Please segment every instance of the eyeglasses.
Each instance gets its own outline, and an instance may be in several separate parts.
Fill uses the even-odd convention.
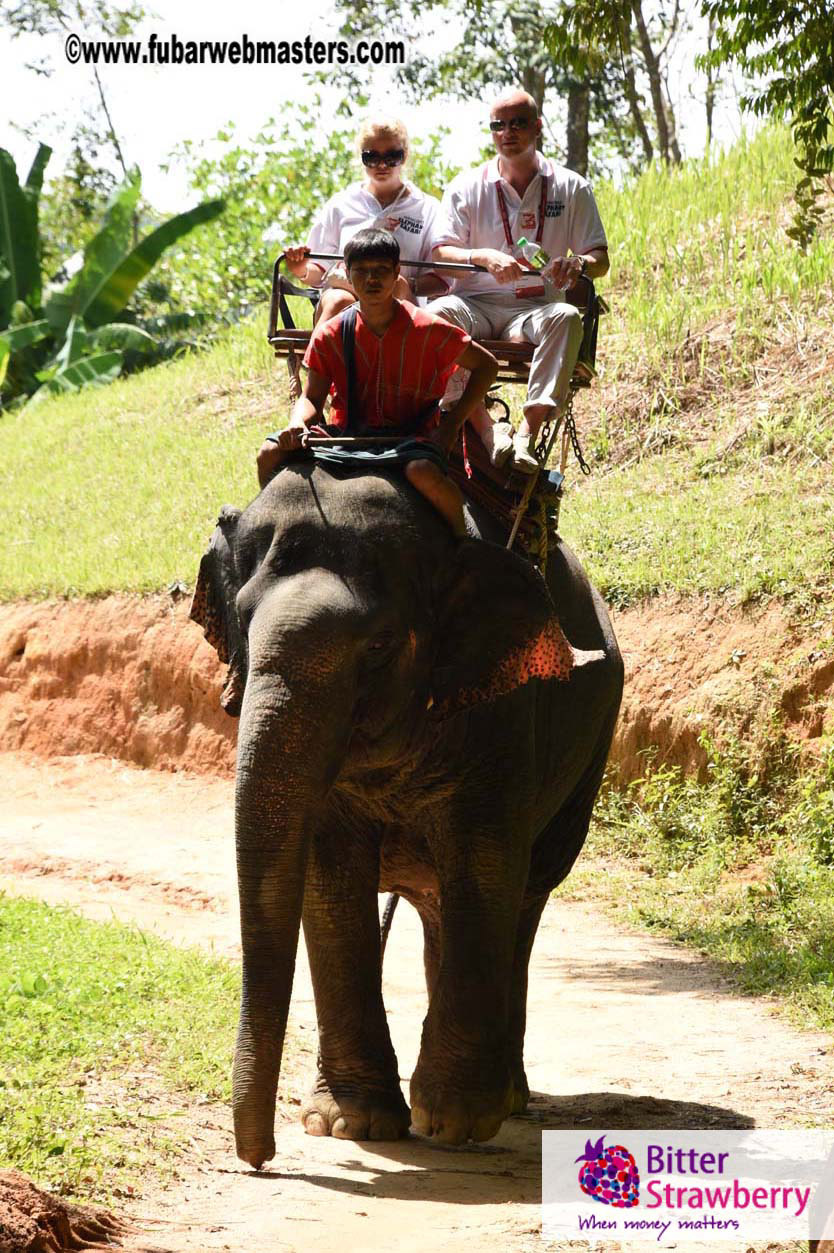
[[[362,150],[361,159],[364,166],[369,167],[382,165],[390,169],[404,162],[405,152],[402,147],[381,152],[374,150]]]
[[[505,120],[499,119],[490,120],[489,124],[489,128],[492,133],[502,133],[507,127],[514,131],[524,129],[533,125],[535,121],[528,117],[519,115]]]

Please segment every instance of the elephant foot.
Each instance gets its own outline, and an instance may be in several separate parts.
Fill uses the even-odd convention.
[[[407,1135],[410,1123],[409,1109],[398,1086],[385,1090],[374,1089],[365,1091],[352,1083],[349,1090],[340,1087],[333,1090],[319,1076],[310,1095],[302,1102],[301,1119],[307,1134],[354,1140],[397,1140]]]
[[[472,1069],[461,1066],[461,1081],[457,1083],[446,1075],[442,1079],[431,1076],[429,1068],[420,1063],[411,1080],[412,1125],[418,1133],[446,1144],[461,1144],[467,1141],[486,1141],[496,1135],[503,1122],[513,1110],[514,1090],[510,1079],[493,1076],[491,1082],[476,1089],[471,1088]]]

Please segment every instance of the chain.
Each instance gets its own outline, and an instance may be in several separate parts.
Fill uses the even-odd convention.
[[[579,441],[573,410],[573,404],[575,392],[571,390],[565,413],[565,421],[572,448],[582,474],[591,475],[591,469],[584,458]]]
[[[573,410],[575,391],[570,390],[563,416],[574,454],[583,474],[590,474],[591,470],[584,458],[579,442]],[[537,458],[543,466],[549,448],[552,432],[552,421],[548,421],[543,424],[535,451]]]
[[[547,420],[543,424],[540,430],[538,442],[533,453],[544,468],[545,461],[550,445],[552,433],[552,420]]]

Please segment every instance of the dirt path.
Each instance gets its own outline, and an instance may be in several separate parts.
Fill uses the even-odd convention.
[[[306,1137],[295,1120],[300,1075],[283,1076],[277,1154],[271,1168],[255,1176],[233,1157],[226,1110],[196,1109],[191,1130],[194,1153],[175,1184],[142,1198],[136,1209],[138,1231],[127,1247],[141,1250],[315,1250],[319,1253],[361,1253],[365,1250],[539,1249],[540,1134],[543,1127],[792,1125],[830,1122],[834,1081],[828,1036],[791,1031],[763,1002],[739,998],[712,965],[669,943],[616,927],[584,904],[556,899],[546,911],[531,965],[527,1068],[534,1097],[527,1117],[510,1120],[490,1145],[443,1150],[416,1139],[378,1146]],[[38,764],[0,754],[0,888],[72,903],[91,916],[132,920],[180,942],[198,943],[232,955],[238,951],[230,783],[198,777],[145,772],[103,758],[71,757]],[[384,994],[403,1078],[414,1068],[425,1005],[416,914],[401,905],[386,957]],[[300,954],[291,1019],[302,1063],[313,1060],[315,1021],[307,967]]]

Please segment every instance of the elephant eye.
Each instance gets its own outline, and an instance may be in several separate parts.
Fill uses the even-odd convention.
[[[381,633],[371,639],[367,645],[368,651],[381,651],[390,647],[393,642],[394,636],[393,631],[388,630]]]
[[[372,666],[381,665],[385,663],[393,652],[396,641],[394,631],[385,631],[378,634],[370,639],[366,645],[365,652],[365,661]]]

